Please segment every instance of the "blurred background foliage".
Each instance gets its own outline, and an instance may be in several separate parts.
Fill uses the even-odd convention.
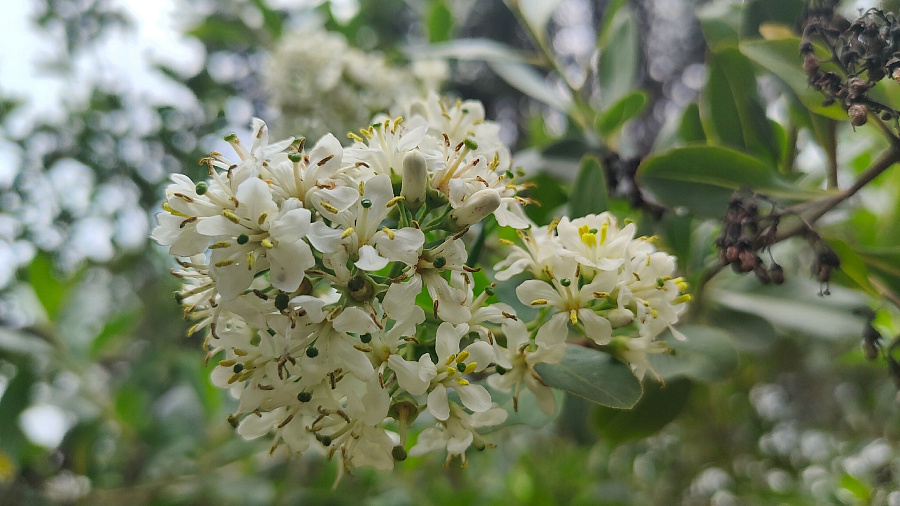
[[[839,106],[826,107],[806,83],[797,50],[806,3],[800,0],[705,1],[701,0],[395,0],[381,1],[171,0],[168,12],[190,57],[146,63],[155,80],[166,85],[152,97],[105,71],[110,44],[141,36],[148,23],[122,2],[111,0],[46,0],[30,2],[25,27],[49,48],[34,65],[66,86],[54,115],[34,113],[35,96],[0,89],[0,504],[465,504],[900,504],[900,408],[884,362],[868,363],[860,346],[867,319],[861,307],[877,310],[871,324],[886,337],[900,332],[896,293],[900,293],[900,172],[890,171],[863,190],[863,198],[823,219],[818,230],[843,258],[829,297],[817,297],[819,285],[808,272],[814,256],[802,241],[786,241],[771,249],[788,277],[782,286],[763,286],[755,278],[717,271],[714,242],[731,193],[747,184],[785,200],[817,198],[834,166],[839,187],[846,187],[889,143],[874,126],[853,129]],[[632,218],[677,256],[696,296],[683,343],[674,343],[679,362],[654,361],[666,384],[645,380],[643,398],[632,410],[605,409],[570,396],[553,423],[523,412],[519,424],[491,434],[499,447],[471,456],[468,468],[444,467],[441,454],[406,460],[391,474],[358,471],[334,488],[336,466],[317,457],[269,457],[267,441],[243,441],[225,420],[235,401],[210,384],[197,336],[186,338],[166,255],[146,240],[169,173],[202,174],[197,163],[229,131],[246,132],[252,115],[290,126],[289,112],[277,104],[272,56],[284,40],[300,40],[322,27],[344,38],[345,48],[316,62],[324,70],[349,51],[377,52],[380,72],[407,72],[413,87],[435,78],[448,94],[481,100],[534,183],[530,216],[537,222],[608,209],[623,218]],[[318,99],[318,121],[332,129],[339,114],[325,98]],[[358,90],[374,90],[377,75],[356,79],[350,66],[342,71]],[[854,19],[863,4],[845,1],[837,9]],[[301,72],[316,58],[293,55]],[[438,66],[408,70],[435,60],[447,62],[442,76]],[[897,82],[886,82],[885,94],[900,97]]]

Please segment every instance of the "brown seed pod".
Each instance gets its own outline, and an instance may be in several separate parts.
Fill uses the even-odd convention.
[[[851,122],[852,126],[862,126],[867,122],[868,108],[865,104],[855,103],[849,107],[848,112]]]

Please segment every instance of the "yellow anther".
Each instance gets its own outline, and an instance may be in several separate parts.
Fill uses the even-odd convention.
[[[363,143],[364,141],[361,137],[352,132],[348,132],[347,137],[357,142]]]
[[[595,234],[589,232],[587,233],[581,234],[580,238],[581,238],[582,243],[589,247],[597,247],[597,238]]]
[[[247,356],[248,354],[248,352],[244,350],[238,348],[234,348],[233,351],[234,354],[238,356]]]
[[[583,235],[586,234],[590,232],[590,227],[586,224],[579,226],[578,231],[579,235]]]
[[[655,309],[651,309],[651,314],[654,319],[657,318],[658,318],[658,311]]]
[[[248,270],[252,270],[254,266],[255,262],[255,257],[252,251],[251,251],[247,253],[247,257],[246,258],[247,262]]]
[[[650,303],[648,301],[644,300],[642,300],[642,304],[646,307],[650,307]]]
[[[456,382],[460,385],[463,386],[467,386],[470,384],[469,383],[466,379],[457,377],[459,378],[455,378]]]
[[[671,304],[679,304],[687,302],[688,302],[693,299],[692,298],[690,294],[682,294],[674,299]]]
[[[214,243],[210,245],[209,249],[217,249],[226,248],[231,246],[231,243],[227,241],[220,241]]]
[[[234,373],[227,381],[228,384],[231,384],[237,381],[241,375],[240,373]]]
[[[382,228],[382,230],[391,240],[395,239],[395,235],[393,231],[389,228],[385,226],[385,227]]]
[[[573,325],[577,325],[578,323],[578,315],[577,310],[573,309],[572,308],[569,312],[569,317],[572,324]]]
[[[689,286],[686,282],[682,281],[676,283],[676,285],[679,290],[679,291],[684,292],[689,288]]]
[[[351,228],[347,228],[343,233],[342,232],[341,239],[345,239],[350,236],[356,231],[353,227],[349,227]]]
[[[554,218],[548,225],[547,233],[550,234],[556,229],[560,221],[560,219],[558,218]]]
[[[545,299],[536,299],[532,301],[531,301],[530,305],[534,306],[539,305],[544,305],[548,304],[548,301]]]
[[[500,160],[498,154],[495,153],[491,163],[490,162],[489,169],[492,170],[497,170],[495,169],[499,166]]]
[[[458,363],[466,362],[465,361],[469,356],[470,354],[466,349],[458,354],[455,360]]]
[[[635,272],[632,272],[632,274],[636,279],[637,281],[641,281],[641,277]]]
[[[505,185],[505,188],[508,189],[515,191],[518,189],[516,185],[512,184],[509,184]]]
[[[388,208],[392,207],[402,200],[405,200],[405,197],[401,196],[398,196],[391,199],[386,203],[386,207]]]
[[[468,364],[467,364],[466,368],[463,374],[470,374],[474,372],[477,368],[477,364],[476,362],[472,362]]]
[[[447,367],[446,371],[445,372],[447,375],[451,377],[457,374],[458,372],[458,370],[454,367]]]
[[[189,216],[185,214],[175,210],[166,202],[162,204],[163,211],[164,210],[176,216],[187,218],[191,218]]]
[[[230,221],[236,224],[239,224],[240,220],[240,218],[232,212],[228,210],[223,210],[222,212],[223,216],[227,218]]]
[[[339,211],[337,208],[330,204],[326,202],[322,202],[321,201],[320,206],[329,212],[333,214],[337,214]]]
[[[506,239],[502,239],[502,238],[498,241],[502,244],[507,246],[511,246],[515,244],[513,241]]]
[[[372,138],[372,134],[374,130],[370,127],[368,128],[364,128],[360,129],[360,133],[367,139],[371,139]]]
[[[260,226],[261,225],[266,221],[267,217],[267,213],[266,214],[265,212],[259,215],[257,222]]]
[[[523,197],[516,195],[516,196],[512,197],[523,205],[527,205],[529,204],[529,200]]]
[[[600,243],[601,245],[605,243],[607,236],[609,225],[608,223],[604,223],[601,225],[600,232]]]
[[[223,267],[231,265],[235,263],[236,262],[232,259],[226,259],[215,262],[214,265],[217,267]]]
[[[265,238],[260,241],[260,244],[264,247],[268,249],[270,249],[274,248],[274,244],[272,242],[269,238]]]
[[[228,360],[224,360],[220,361],[218,365],[222,367],[231,367],[235,365],[236,361],[235,359],[230,359]]]
[[[595,291],[597,292],[593,292],[593,296],[596,298],[609,298],[611,293],[607,292]]]
[[[456,359],[457,355],[455,354],[451,354],[447,359],[445,362],[445,365],[449,365],[453,363]]]
[[[397,128],[398,127],[401,122],[402,124],[403,118],[401,117],[397,117],[394,121],[392,127],[392,133],[395,133]]]

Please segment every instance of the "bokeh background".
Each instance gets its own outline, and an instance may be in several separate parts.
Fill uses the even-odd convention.
[[[853,309],[880,304],[838,285],[827,300],[815,298],[816,283],[808,280],[808,258],[788,247],[780,255],[797,282],[778,292],[765,291],[750,280],[724,276],[708,290],[721,303],[703,314],[730,332],[736,352],[733,368],[646,386],[645,398],[634,411],[601,410],[569,397],[555,422],[505,428],[491,435],[499,447],[470,455],[467,470],[433,455],[406,460],[393,473],[354,472],[333,489],[337,464],[315,457],[269,456],[267,441],[243,441],[225,420],[235,401],[209,383],[199,336],[187,337],[167,254],[148,239],[169,173],[203,174],[196,161],[212,150],[225,150],[224,134],[248,135],[251,116],[264,117],[280,135],[339,133],[358,128],[402,94],[436,87],[451,95],[482,100],[520,164],[542,188],[533,196],[546,204],[532,217],[546,221],[566,198],[579,162],[566,154],[592,144],[618,170],[652,151],[669,119],[696,103],[707,82],[707,45],[696,12],[742,3],[693,0],[562,0],[547,21],[545,46],[558,63],[557,72],[541,73],[541,90],[514,85],[517,77],[481,57],[490,41],[528,52],[536,43],[514,12],[517,2],[494,0],[194,0],[33,0],[4,2],[0,25],[0,464],[0,504],[513,504],[900,504],[900,415],[896,389],[881,364],[866,363],[859,346],[864,322]],[[567,85],[580,89],[589,108],[608,103],[609,74],[598,62],[596,42],[616,9],[626,28],[606,38],[633,41],[630,60],[615,60],[610,68],[627,75],[623,87],[643,90],[648,103],[641,114],[601,143],[552,106],[554,93]],[[644,201],[624,177],[612,190],[620,213],[637,217],[682,259],[682,270],[701,279],[717,224],[685,221]],[[875,219],[890,219],[896,197],[888,185],[867,195],[873,204],[847,223],[862,230]],[[875,139],[858,131],[850,147],[840,153],[843,166],[865,165]],[[822,173],[823,151],[802,137],[797,163],[813,179]],[[760,78],[760,91],[771,118],[779,118],[779,93]],[[468,56],[465,48],[438,44],[463,39],[480,41]],[[868,5],[863,2],[844,2],[839,8],[852,17]],[[889,314],[876,321],[881,330],[899,330]],[[800,14],[803,2],[783,2]]]

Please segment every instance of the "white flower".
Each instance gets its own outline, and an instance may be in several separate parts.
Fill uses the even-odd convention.
[[[409,450],[409,456],[420,456],[428,452],[442,449],[446,449],[448,453],[447,462],[457,455],[461,457],[463,468],[466,464],[465,451],[475,442],[481,449],[488,445],[476,430],[481,427],[499,425],[506,420],[508,413],[501,408],[495,406],[474,414],[466,413],[458,404],[452,403],[449,416],[435,427],[426,429],[419,435],[416,445]]]
[[[536,338],[548,344],[554,344],[564,341],[567,337],[569,324],[581,328],[586,336],[598,344],[605,344],[609,342],[612,328],[608,320],[597,314],[593,307],[596,301],[608,299],[611,292],[616,287],[616,271],[600,271],[593,280],[580,286],[583,280],[578,273],[578,269],[573,260],[559,259],[554,262],[553,276],[550,281],[530,280],[523,282],[515,291],[521,303],[534,307],[548,307],[556,310],[547,322],[541,326]]]

